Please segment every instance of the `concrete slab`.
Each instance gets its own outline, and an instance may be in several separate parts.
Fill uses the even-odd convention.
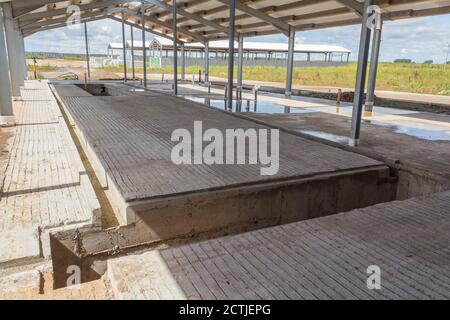
[[[36,226],[19,226],[21,225],[2,231],[0,246],[0,268],[15,266],[24,262],[24,261],[31,262],[41,258],[40,236],[39,231]]]
[[[38,270],[32,270],[9,275],[0,277],[0,300],[8,300],[25,299],[35,297],[39,295],[41,290],[42,282],[41,275]]]
[[[47,235],[54,228],[72,225],[97,225],[100,218],[100,207],[77,150],[60,110],[46,82],[27,81],[23,90],[24,101],[14,101],[14,112],[16,116],[17,124],[13,131],[4,161],[5,165],[0,165],[4,178],[0,182],[0,253],[0,261],[3,266],[19,263],[30,263],[38,257],[43,258],[49,245],[42,242],[41,235]]]
[[[450,253],[448,245],[450,234],[450,191],[437,195],[387,203],[332,216],[315,219],[192,244],[183,246],[108,260],[108,274],[116,299],[450,299]],[[381,271],[381,290],[369,290],[367,267],[377,265]]]
[[[127,223],[136,222],[136,227],[143,227],[140,234],[149,233],[157,240],[220,230],[225,233],[228,227],[258,227],[309,218],[315,214],[326,215],[391,200],[392,183],[389,179],[389,168],[378,161],[286,133],[280,132],[280,170],[275,176],[261,176],[260,165],[175,165],[171,159],[171,152],[176,143],[170,140],[172,132],[180,128],[193,129],[194,121],[203,121],[203,129],[216,128],[222,132],[228,129],[269,129],[253,122],[173,96],[159,93],[153,96],[135,95],[100,97],[66,97],[59,95],[58,86],[54,86],[67,112],[104,187],[109,189],[112,201]],[[321,208],[313,213],[314,206]]]

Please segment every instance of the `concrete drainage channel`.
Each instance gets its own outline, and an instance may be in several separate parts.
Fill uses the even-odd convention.
[[[381,159],[376,155],[363,154],[389,165],[388,167],[376,166],[362,172],[355,170],[349,170],[348,174],[328,174],[312,179],[292,179],[285,181],[279,181],[274,185],[259,184],[249,188],[245,186],[208,193],[208,202],[202,194],[186,197],[175,197],[151,202],[134,205],[128,208],[138,213],[136,221],[124,226],[103,230],[77,229],[52,234],[50,240],[55,288],[66,287],[68,275],[67,271],[69,266],[80,266],[82,282],[87,282],[98,279],[106,272],[106,261],[114,257],[138,253],[145,250],[163,248],[276,225],[334,214],[381,203],[450,189],[449,181],[419,168],[400,166],[398,161],[391,159]],[[98,85],[79,86],[95,96],[122,96],[135,94],[135,88],[121,85]],[[326,140],[279,128],[282,131],[347,151],[356,152],[352,149]],[[214,226],[201,227],[208,218],[205,212],[224,211],[214,222]],[[239,208],[239,217],[230,217],[230,211]],[[258,122],[241,114],[232,114],[238,118]],[[273,203],[271,211],[264,208],[268,203]],[[169,220],[165,218],[169,212],[175,216]],[[355,202],[354,197],[367,198]],[[177,218],[182,220],[181,226],[177,226]],[[266,126],[275,127],[269,123],[260,123]],[[359,194],[360,190],[365,190],[365,194]],[[307,205],[298,200],[305,199]],[[202,214],[195,215],[196,210]]]

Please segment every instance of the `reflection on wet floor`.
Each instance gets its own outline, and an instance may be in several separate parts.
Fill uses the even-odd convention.
[[[255,104],[253,97],[253,93],[247,91],[243,93],[243,99],[242,104],[238,105],[236,101],[233,101],[232,112],[245,112],[273,114],[307,114],[320,112],[349,117],[352,117],[353,106],[348,103],[343,103],[338,105],[333,101],[315,98],[303,97],[295,96],[289,97],[279,94],[274,94],[262,93],[258,95],[258,100]],[[426,114],[426,113],[408,110],[379,107],[375,106],[371,113],[364,112],[363,117],[363,121],[370,124],[391,129],[396,133],[403,134],[426,140],[439,141],[450,141],[450,123],[445,121],[431,121],[420,118],[420,114]],[[211,107],[226,110],[225,99],[220,99],[220,96],[224,96],[224,91],[216,89],[209,89],[211,94],[208,97],[208,88],[200,86],[186,85],[182,85],[183,91],[182,95],[185,99],[201,103]],[[340,136],[320,131],[306,130],[300,130],[301,132],[336,142],[346,144],[348,141],[348,137]],[[169,84],[160,84],[158,89],[169,89]]]
[[[332,141],[343,144],[347,144],[349,140],[349,138],[347,137],[333,134],[320,131],[308,130],[296,130],[299,132],[313,136],[321,138],[327,140]]]

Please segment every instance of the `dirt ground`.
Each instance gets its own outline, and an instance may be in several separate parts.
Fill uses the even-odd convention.
[[[71,74],[72,73],[77,75],[80,80],[83,80],[87,71],[85,61],[72,60],[56,59],[38,59],[37,62],[38,70],[38,74],[42,77],[46,79],[53,80],[63,79],[65,75]],[[106,72],[101,70],[97,70],[95,65],[91,65],[91,80],[119,79],[123,78],[112,72]],[[32,60],[27,60],[28,66],[33,64]],[[34,72],[30,71],[31,75],[31,78],[33,78],[32,73]],[[52,69],[50,70],[44,70],[46,69]]]

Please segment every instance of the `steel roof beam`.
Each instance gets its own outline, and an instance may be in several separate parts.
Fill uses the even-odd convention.
[[[61,24],[52,25],[34,29],[23,33],[23,36],[26,37],[38,32],[55,29],[65,27],[67,26],[67,23],[59,23]],[[81,24],[85,22],[90,22],[105,19],[109,18],[108,16],[102,15],[101,16],[88,18],[84,19],[80,19],[79,23],[77,24]]]
[[[363,15],[363,4],[355,0],[334,0],[337,2],[347,7],[357,14],[358,16],[362,17]]]
[[[254,17],[273,25],[284,34],[287,35],[289,34],[289,24],[286,23],[280,20],[260,11],[256,9],[250,7],[246,5],[239,0],[236,0],[236,9],[240,11],[244,12]],[[224,4],[230,6],[230,0],[215,0]]]
[[[198,34],[181,27],[179,27],[178,30],[179,32],[184,34],[198,41],[202,42],[206,41],[204,37]],[[146,15],[145,19],[157,25],[162,26],[170,30],[172,30],[172,26],[171,24]],[[109,10],[110,13],[117,12],[121,12],[122,10],[126,13],[135,17],[140,18],[141,14],[138,12],[131,9],[124,9],[116,8],[118,9]]]
[[[203,18],[193,13],[191,13],[177,7],[177,12],[178,14],[188,18],[196,21],[206,26],[210,27],[226,34],[228,34],[228,28],[222,26],[212,21]],[[167,4],[158,0],[143,0],[147,3],[152,4],[159,7],[164,9],[167,11],[173,11],[173,6]],[[169,23],[172,21],[165,21]]]

